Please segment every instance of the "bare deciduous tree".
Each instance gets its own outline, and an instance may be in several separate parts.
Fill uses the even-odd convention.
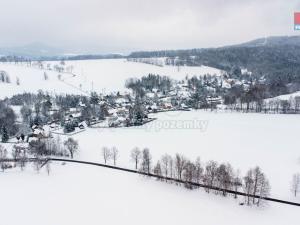
[[[162,176],[162,171],[160,161],[158,161],[154,168],[154,174],[160,177]],[[158,179],[160,179],[159,177]]]
[[[43,75],[44,75],[44,80],[48,80],[48,75],[45,71]]]
[[[269,196],[270,192],[270,186],[269,182],[264,174],[259,167],[255,167],[254,169],[249,169],[244,179],[244,185],[243,187],[246,194],[246,201],[249,206],[250,204],[250,200],[252,197],[252,203],[257,205],[258,207],[260,203],[262,198]]]
[[[226,190],[229,190],[231,186],[232,182],[232,169],[231,165],[227,163],[228,164],[221,163],[217,170],[217,186],[221,189],[223,189],[222,194],[223,192],[223,196],[226,196]]]
[[[300,173],[297,173],[293,175],[291,186],[291,190],[296,198],[297,196],[297,194],[300,190]]]
[[[115,147],[114,146],[111,150],[112,157],[114,164],[114,166],[116,166],[116,162],[118,157],[119,157],[119,152],[117,148]]]
[[[5,164],[6,164],[5,160],[7,159],[7,151],[1,144],[0,147],[0,166],[3,172],[4,172],[5,168]]]
[[[176,153],[175,160],[175,168],[177,173],[177,177],[180,181],[182,178],[182,174],[187,161],[185,157],[183,155],[177,154]]]
[[[42,162],[40,157],[41,156],[37,155],[36,154],[35,159],[33,162],[33,167],[36,172],[39,173],[40,169],[40,166]]]
[[[73,159],[74,155],[74,152],[75,154],[78,150],[78,142],[76,141],[72,138],[68,138],[68,140],[64,142],[64,146],[66,147],[70,154],[72,159]]]
[[[201,180],[203,176],[203,169],[201,165],[200,157],[197,157],[195,164],[195,182],[199,184],[201,183]]]
[[[185,163],[183,175],[184,180],[186,183],[185,182],[185,187],[189,189],[193,189],[195,187],[191,184],[190,183],[194,181],[196,168],[194,164],[190,161],[188,161]]]
[[[245,177],[244,178],[244,184],[243,189],[244,187],[244,191],[246,194],[246,201],[249,206],[250,202],[250,196],[253,191],[253,182],[254,184],[253,177],[253,172],[250,168],[247,173]]]
[[[22,149],[24,150],[20,153],[20,166],[21,170],[25,170],[24,169],[26,165],[27,160],[27,156],[26,149]]]
[[[174,176],[174,161],[172,157],[170,157],[169,160],[170,175],[171,178],[175,177]]]
[[[258,207],[260,205],[261,199],[269,196],[270,194],[270,190],[271,188],[269,182],[264,173],[262,173],[262,175],[260,177],[258,185],[259,189],[258,195],[259,193],[260,198],[258,198],[256,203]]]
[[[253,190],[252,194],[254,195],[258,195],[257,194],[259,190],[259,184],[261,179],[263,179],[263,175],[259,167],[255,167],[253,171]],[[255,204],[255,198],[253,198],[253,204]]]
[[[235,174],[233,179],[233,183],[234,191],[235,191],[234,198],[237,198],[237,193],[239,190],[239,189],[242,185],[242,181],[240,177],[240,171],[238,170]]]
[[[135,147],[131,152],[131,159],[135,164],[135,168],[137,171],[138,167],[138,164],[141,157],[141,150],[140,152],[139,148]]]
[[[214,186],[215,180],[216,180],[218,164],[217,162],[210,160],[212,161],[207,162],[205,169],[204,179],[204,183],[209,187],[210,187]],[[206,190],[208,192],[210,191],[208,187]]]
[[[167,154],[166,154],[162,156],[161,161],[162,167],[162,171],[166,178],[167,176],[168,178],[170,163],[170,159],[172,160],[171,156]]]
[[[112,154],[110,149],[106,147],[103,147],[102,150],[102,156],[105,164],[107,164],[110,159],[111,159],[112,155]]]
[[[16,79],[16,83],[19,87],[20,83],[20,80],[18,76]]]
[[[142,153],[141,171],[149,174],[151,171],[151,167],[152,157],[148,148],[145,148]]]
[[[50,166],[51,162],[49,161],[48,160],[46,164],[45,167],[46,165],[46,170],[49,177],[51,170],[51,164]]]
[[[14,145],[12,150],[12,154],[11,152],[13,158],[15,161],[19,160],[21,153],[21,147],[17,145]]]

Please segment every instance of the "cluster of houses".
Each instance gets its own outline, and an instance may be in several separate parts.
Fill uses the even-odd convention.
[[[73,124],[73,128],[69,130],[69,132],[74,131],[74,128],[84,129],[88,126],[103,127],[103,126],[112,127],[120,127],[141,125],[154,120],[148,116],[150,114],[169,111],[188,111],[192,109],[189,103],[191,99],[191,92],[185,83],[177,83],[170,91],[163,93],[154,88],[152,91],[147,91],[141,102],[137,103],[134,97],[128,93],[105,96],[102,96],[100,101],[92,107],[96,112],[97,110],[96,116],[91,116],[88,121],[83,119],[82,112],[86,107],[84,103],[79,103],[78,108],[69,108],[65,114],[65,119],[64,124]],[[206,101],[210,104],[217,105],[222,103],[221,97],[212,97],[208,96]],[[57,123],[51,124],[51,128],[56,129]]]
[[[171,111],[188,111],[195,106],[191,105],[192,93],[190,87],[184,82],[176,82],[169,91],[162,92],[157,89],[153,89],[150,91],[145,91],[143,98],[137,101],[135,95],[128,93],[120,94],[120,93],[103,96],[97,96],[99,97],[98,101],[93,102],[89,98],[90,103],[85,104],[80,101],[76,107],[66,109],[62,111],[59,106],[54,103],[49,104],[48,113],[51,119],[48,122],[46,126],[33,125],[31,133],[30,131],[27,139],[34,138],[42,138],[49,137],[49,133],[45,131],[45,127],[53,132],[70,133],[84,130],[88,127],[121,127],[136,126],[151,122],[154,118],[149,117],[156,113]],[[208,96],[205,101],[214,106],[222,103],[222,97]],[[60,113],[64,115],[59,116],[54,116]],[[199,105],[202,104],[199,100]]]

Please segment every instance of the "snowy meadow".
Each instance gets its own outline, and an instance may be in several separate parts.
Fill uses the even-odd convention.
[[[162,155],[166,153],[174,155],[179,152],[194,160],[198,155],[202,161],[215,160],[219,162],[230,162],[235,168],[239,168],[242,175],[250,168],[259,165],[269,178],[272,189],[271,196],[291,200],[295,200],[292,196],[290,190],[290,183],[293,173],[299,170],[299,151],[296,147],[298,141],[297,132],[300,126],[298,115],[274,115],[215,112],[204,111],[200,111],[182,112],[170,112],[157,114],[158,120],[140,127],[101,129],[91,128],[87,131],[73,137],[78,139],[81,147],[80,154],[76,157],[89,161],[95,161],[103,162],[101,151],[101,147],[117,147],[120,152],[119,165],[134,168],[134,163],[130,162],[130,151],[135,147],[143,148],[148,146],[153,156],[153,161],[159,160]],[[184,121],[192,121],[195,126],[189,127],[182,126]],[[177,125],[181,128],[174,129]]]
[[[244,198],[233,199],[206,193],[201,189],[191,191],[184,188],[144,177],[102,168],[70,164],[52,163],[49,177],[44,168],[37,173],[29,163],[22,173],[17,167],[0,174],[1,186],[0,198],[2,202],[0,210],[3,214],[1,220],[8,224],[19,224],[30,219],[30,224],[95,224],[103,223],[108,224],[183,224],[205,221],[204,225],[215,224],[289,224],[294,225],[299,211],[298,207],[269,203],[260,208],[252,206],[248,207],[239,205]],[[292,195],[290,185],[293,174],[300,171],[300,152],[298,148],[300,123],[299,115],[244,113],[218,111],[192,110],[157,113],[148,115],[158,119],[137,127],[103,128],[86,127],[84,131],[71,136],[79,145],[79,150],[74,159],[104,163],[101,149],[117,147],[119,154],[117,166],[133,169],[135,165],[129,157],[133,148],[149,148],[154,163],[163,155],[180,153],[193,160],[199,157],[203,163],[212,160],[222,163],[229,163],[243,175],[251,168],[259,166],[269,179],[271,187],[271,197],[300,203],[300,198]],[[157,66],[134,62],[129,62],[123,59],[67,61],[67,66],[72,66],[72,72],[61,73],[22,65],[0,64],[0,69],[8,73],[12,82],[8,84],[0,83],[0,98],[10,97],[15,94],[26,92],[36,93],[41,89],[52,94],[67,94],[88,95],[92,91],[107,93],[118,91],[127,91],[124,85],[126,79],[132,77],[139,78],[150,73],[164,75],[179,80],[188,76],[210,74],[220,75],[222,71],[208,67],[187,67]],[[20,108],[13,107],[20,121]],[[9,142],[2,145],[8,149],[12,147]],[[64,141],[68,136],[59,135]],[[19,78],[19,86],[15,81]],[[107,163],[113,165],[112,160]],[[53,64],[59,62],[47,62]],[[17,210],[18,216],[14,216]]]
[[[200,190],[192,191],[163,182],[159,182],[143,177],[109,170],[109,169],[85,166],[53,164],[50,176],[42,169],[38,175],[28,167],[25,172],[10,171],[0,175],[2,183],[0,196],[3,203],[0,207],[2,224],[18,224],[22,223],[34,225],[73,224],[84,224],[95,225],[101,223],[110,225],[121,224],[144,224],[148,225],[164,223],[178,225],[198,222],[208,225],[222,224],[226,225],[239,224],[266,224],[279,225],[286,224],[295,225],[300,210],[296,207],[271,203],[263,208],[238,206],[239,200],[236,201],[232,198],[226,198],[212,194],[208,194]]]

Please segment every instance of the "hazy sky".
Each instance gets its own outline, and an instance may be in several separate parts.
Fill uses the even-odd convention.
[[[300,11],[300,0],[162,0],[0,0],[1,11],[0,16],[0,46],[17,46],[35,42],[42,42],[49,45],[67,49],[82,49],[101,53],[114,52],[126,52],[134,50],[173,49],[204,47],[213,47],[243,42],[260,37],[275,35],[300,35],[300,31],[293,31],[293,15],[295,11]]]

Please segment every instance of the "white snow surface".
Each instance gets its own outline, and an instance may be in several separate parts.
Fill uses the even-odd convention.
[[[215,113],[203,111],[193,111],[189,112],[172,112],[155,114],[152,116],[160,118],[141,127],[121,128],[107,128],[101,129],[89,128],[84,132],[78,134],[72,137],[78,140],[81,147],[80,154],[76,157],[89,161],[94,161],[103,162],[101,155],[101,147],[117,147],[120,153],[118,161],[118,165],[133,168],[134,164],[130,160],[130,151],[135,147],[143,148],[148,147],[153,156],[154,162],[160,159],[161,156],[166,153],[173,155],[180,152],[192,160],[199,156],[204,163],[210,160],[215,160],[220,163],[225,162],[231,163],[235,169],[240,169],[242,175],[244,175],[248,169],[256,166],[260,166],[270,181],[272,189],[271,193],[272,197],[295,201],[300,201],[300,200],[294,199],[290,191],[290,182],[293,174],[300,171],[300,165],[299,163],[300,153],[298,149],[298,131],[300,127],[299,115],[279,115],[228,113],[223,112]],[[183,123],[190,122],[196,124],[202,123],[204,129],[197,129],[183,128]],[[173,127],[177,125],[177,130]]]
[[[157,181],[133,174],[129,174],[104,168],[81,165],[72,165],[68,163],[64,166],[57,163],[52,163],[50,176],[48,176],[44,168],[38,175],[29,165],[23,173],[18,170],[10,171],[1,174],[1,190],[0,195],[2,204],[0,204],[1,216],[1,224],[10,224],[51,225],[55,224],[72,225],[80,225],[84,224],[93,225],[103,224],[110,225],[130,224],[135,225],[171,224],[175,225],[186,224],[198,224],[213,225],[217,224],[228,225],[236,225],[240,224],[247,225],[280,225],[284,224],[297,225],[299,211],[297,207],[283,205],[272,203],[262,208],[242,206],[238,204],[242,199],[235,200],[231,197],[227,198],[205,193],[202,189],[190,191],[182,187]]]
[[[43,70],[23,65],[18,65],[6,63],[0,63],[0,70],[6,71],[9,74],[11,82],[10,84],[0,83],[0,98],[9,97],[14,94],[26,92],[36,92],[39,90],[47,91],[52,94],[69,93],[87,95],[92,91],[96,91],[100,93],[107,94],[111,92],[122,91],[120,92],[126,91],[125,82],[128,78],[139,78],[148,75],[149,73],[158,74],[164,76],[168,76],[174,79],[183,79],[187,76],[198,76],[206,74],[212,74],[220,75],[221,71],[217,69],[205,66],[197,67],[189,67],[185,66],[178,69],[177,67],[169,66],[160,67],[158,66],[134,62],[128,62],[124,59],[104,59],[102,60],[93,60],[71,61],[66,61],[66,67],[70,66],[74,66],[73,75],[69,73],[60,73],[53,71]],[[45,62],[45,64],[57,65],[60,62]],[[45,81],[44,78],[44,71],[48,74],[49,79]],[[17,77],[19,77],[20,83],[19,87],[16,83]],[[62,80],[58,79],[58,74],[62,74]]]
[[[63,82],[58,80],[58,73],[53,71],[47,71],[34,68],[27,67],[23,65],[6,64],[0,63],[0,70],[4,70],[8,73],[10,77],[11,83],[0,83],[0,98],[10,97],[15,94],[20,94],[25,92],[36,93],[40,90],[49,92],[51,94],[72,93],[81,94],[81,92],[74,88],[67,85]],[[70,77],[73,75],[67,74],[62,74],[62,78],[65,79]],[[49,79],[45,82],[44,75],[45,71],[48,75]],[[20,81],[20,85],[16,85],[17,76]]]
[[[299,208],[275,203],[270,203],[263,208],[239,206],[241,199],[225,198],[206,193],[202,190],[191,191],[178,186],[156,181],[136,175],[108,169],[82,165],[52,163],[52,171],[49,177],[44,169],[37,175],[29,164],[23,173],[19,169],[9,170],[0,173],[1,188],[0,195],[1,224],[14,224],[46,225],[61,224],[65,225],[96,224],[172,224],[239,225],[262,224],[279,225],[286,224],[295,225],[299,223]],[[155,162],[165,153],[172,154],[181,153],[193,160],[199,155],[202,161],[215,160],[219,162],[230,162],[235,169],[240,169],[243,176],[250,167],[260,166],[270,181],[272,189],[271,196],[300,203],[300,198],[294,198],[290,191],[290,182],[293,174],[300,171],[298,141],[300,124],[299,115],[285,115],[251,114],[199,111],[173,112],[154,114],[159,119],[140,127],[95,129],[90,128],[72,137],[79,141],[80,151],[75,157],[84,160],[103,163],[101,152],[102,147],[117,147],[120,154],[117,165],[131,168],[135,167],[128,156],[134,147],[149,148]],[[186,76],[200,75],[206,73],[217,74],[221,72],[212,68],[202,67],[182,67],[178,72],[176,67],[159,67],[146,64],[117,60],[95,60],[67,62],[67,65],[74,65],[74,75],[62,73],[62,82],[57,79],[58,72],[47,71],[50,80],[44,81],[43,70],[0,63],[0,70],[8,71],[12,84],[0,84],[0,98],[23,92],[35,92],[40,89],[54,93],[66,93],[85,94],[90,91],[93,83],[94,90],[108,92],[124,89],[125,80],[130,77],[139,77],[152,73],[171,76],[176,79],[182,79]],[[194,124],[194,129],[182,127],[184,123]],[[20,78],[20,86],[16,86],[16,77]],[[197,126],[200,122],[202,129]],[[9,143],[3,145],[8,148]],[[81,83],[82,90],[78,89]]]
[[[173,225],[202,223],[206,225],[214,224],[231,225],[247,224],[278,225],[286,224],[293,225],[298,225],[299,207],[270,203],[261,208],[238,205],[243,199],[234,200],[231,196],[227,198],[205,193],[202,189],[190,191],[182,187],[157,181],[137,175],[103,168],[83,165],[52,163],[52,171],[49,177],[44,169],[38,174],[32,170],[32,166],[28,165],[23,173],[20,169],[8,170],[0,174],[1,185],[0,200],[1,221],[5,224],[15,225],[27,222],[32,225],[50,225],[59,223],[64,225],[97,224],[175,224]],[[219,162],[229,162],[243,174],[251,167],[259,165],[269,178],[272,189],[271,196],[300,203],[299,197],[295,199],[290,191],[290,182],[293,174],[300,171],[298,143],[299,115],[280,115],[250,114],[198,111],[190,112],[172,112],[155,114],[159,119],[142,127],[97,129],[89,128],[84,132],[74,135],[73,138],[79,141],[80,150],[75,159],[104,163],[101,154],[101,148],[105,146],[109,147],[116,146],[120,154],[116,165],[131,168],[135,167],[129,157],[131,149],[137,146],[141,148],[149,147],[154,161],[158,160],[164,153],[172,154],[181,153],[193,160],[200,155],[202,162],[213,159]],[[205,129],[183,129],[182,122],[202,120]],[[4,144],[5,148],[10,144]]]

